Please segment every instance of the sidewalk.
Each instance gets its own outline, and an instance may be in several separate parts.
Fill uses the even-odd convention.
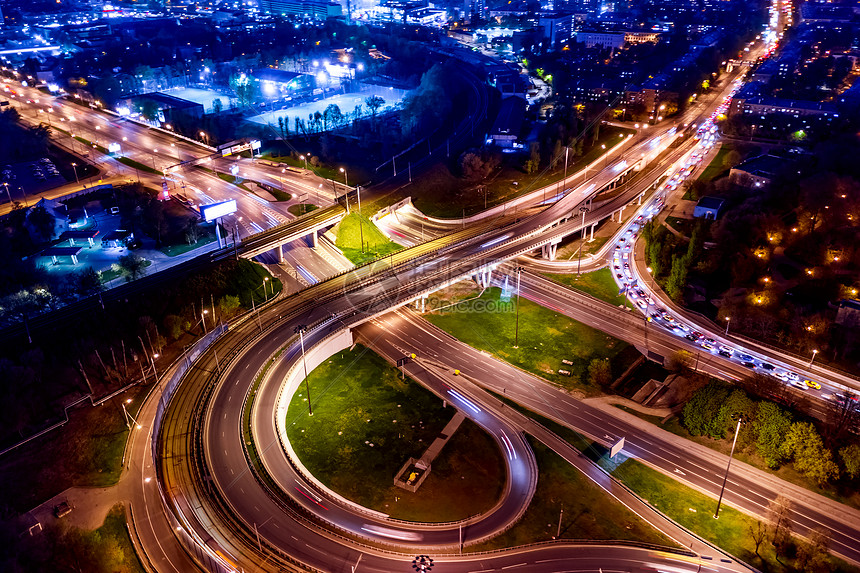
[[[452,419],[448,422],[439,435],[424,452],[419,461],[424,463],[426,466],[430,466],[432,462],[441,452],[443,448],[455,433],[461,424],[465,419],[465,415],[458,409]]]

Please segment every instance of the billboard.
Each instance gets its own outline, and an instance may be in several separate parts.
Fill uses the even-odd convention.
[[[199,209],[202,216],[206,222],[210,222],[216,219],[237,212],[237,204],[235,198],[227,201],[205,205],[201,205]]]

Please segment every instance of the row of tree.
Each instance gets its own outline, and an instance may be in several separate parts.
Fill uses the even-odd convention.
[[[843,473],[851,479],[860,477],[860,444],[850,443],[838,449],[838,457],[842,464],[841,468],[834,459],[833,451],[825,445],[824,439],[813,424],[807,421],[795,420],[791,412],[768,400],[753,400],[742,390],[722,382],[712,381],[694,393],[682,411],[682,423],[691,434],[697,436],[703,435],[716,439],[725,439],[732,435],[739,417],[743,422],[737,440],[739,450],[757,454],[769,468],[775,469],[786,463],[792,462],[797,470],[818,486],[822,486],[837,479]],[[852,412],[854,405],[847,399],[846,414],[856,419],[857,414]]]

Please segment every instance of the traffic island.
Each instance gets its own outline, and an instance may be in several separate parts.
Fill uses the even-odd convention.
[[[430,473],[432,461],[441,453],[442,449],[466,418],[461,412],[457,412],[440,434],[430,445],[419,460],[411,457],[404,465],[395,477],[394,485],[415,493]]]
[[[401,372],[364,346],[356,345],[353,349],[336,353],[309,374],[310,395],[313,401],[313,417],[309,416],[304,383],[293,395],[286,416],[287,436],[296,456],[310,474],[327,487],[350,501],[398,519],[431,523],[458,521],[484,512],[495,506],[502,494],[506,478],[504,459],[494,439],[471,421],[463,420],[456,431],[448,425],[458,414],[450,405],[445,407],[441,399],[409,378],[401,380]],[[437,453],[431,457],[433,471],[418,472],[412,483],[419,486],[414,493],[393,485],[393,477],[403,475],[404,460],[421,460],[429,452]],[[444,443],[436,442],[444,435]]]

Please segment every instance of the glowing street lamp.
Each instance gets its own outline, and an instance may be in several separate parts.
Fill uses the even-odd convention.
[[[809,363],[808,367],[811,367],[814,361],[816,356],[819,351],[817,349],[813,349],[812,352],[812,357]]]

